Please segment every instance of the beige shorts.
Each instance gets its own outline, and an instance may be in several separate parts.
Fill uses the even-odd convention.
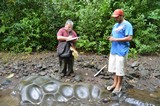
[[[118,76],[124,76],[125,74],[125,69],[126,65],[127,55],[125,56],[121,56],[110,54],[109,59],[108,71],[114,73]]]

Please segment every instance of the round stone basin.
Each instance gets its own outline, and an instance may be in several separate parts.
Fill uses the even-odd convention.
[[[59,93],[58,93],[55,95],[56,101],[61,102],[67,102],[68,100],[68,99]]]
[[[94,99],[100,99],[101,91],[101,90],[98,86],[94,85],[93,87],[92,85],[91,92],[91,97]]]
[[[74,91],[73,86],[67,84],[63,84],[60,86],[60,90],[59,90],[62,95],[67,98],[69,98],[73,97]]]
[[[89,90],[89,86],[88,86],[84,84],[79,84],[81,85],[75,85],[75,96],[80,99],[84,100],[88,100],[89,98],[89,93],[90,95]]]
[[[21,92],[22,96],[21,94],[22,100],[24,102],[29,102],[33,104],[40,104],[41,100],[42,102],[43,93],[40,88],[40,87],[34,84],[32,84],[27,86],[22,90],[22,94]]]
[[[44,97],[40,105],[41,106],[54,106],[55,102],[56,102],[55,97],[55,96],[51,94],[47,94],[45,95],[44,96]]]
[[[55,93],[59,88],[59,83],[57,82],[51,81],[53,82],[49,82],[44,85],[42,86],[44,87],[42,87],[45,93]]]

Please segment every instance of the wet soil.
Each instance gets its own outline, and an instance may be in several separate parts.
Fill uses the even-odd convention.
[[[25,77],[32,75],[48,76],[57,78],[58,79],[63,82],[70,83],[79,83],[81,82],[91,84],[95,84],[102,88],[105,92],[107,86],[113,83],[112,75],[111,74],[107,72],[107,67],[102,70],[97,76],[93,76],[105,65],[108,64],[108,55],[100,55],[88,53],[87,54],[82,52],[79,55],[78,59],[75,59],[74,68],[75,75],[67,76],[60,78],[57,76],[58,68],[59,68],[58,59],[56,52],[50,52],[46,52],[27,54],[22,54],[4,53],[0,53],[0,85],[0,106],[18,106],[19,102],[17,99],[10,96],[12,90],[15,86],[17,84]],[[123,81],[123,87],[122,91],[126,93],[130,98],[134,98],[141,101],[145,103],[150,103],[158,106],[160,99],[160,55],[155,55],[157,56],[138,56],[135,58],[129,58],[128,61],[127,66],[128,64],[127,70],[128,72]]]

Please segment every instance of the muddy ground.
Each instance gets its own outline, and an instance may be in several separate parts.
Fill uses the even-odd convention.
[[[9,89],[13,89],[16,84],[18,84],[21,79],[25,77],[33,75],[48,76],[56,78],[63,82],[70,83],[77,83],[82,82],[84,83],[95,84],[105,90],[106,86],[110,85],[113,81],[112,76],[111,74],[107,72],[107,67],[102,70],[102,72],[95,77],[94,75],[105,65],[108,64],[108,55],[100,55],[88,53],[82,53],[84,52],[79,53],[79,57],[75,60],[74,66],[74,70],[75,74],[70,76],[67,76],[60,78],[57,76],[58,68],[59,68],[58,59],[56,52],[50,52],[46,52],[27,54],[22,54],[4,53],[0,53],[0,89],[0,98],[5,95],[4,90]],[[159,55],[156,55],[152,56],[137,56],[133,58],[128,58],[127,67],[127,74],[123,80],[123,86],[122,91],[126,92],[129,96],[134,97],[145,102],[147,102],[155,104],[160,104],[160,57]],[[142,97],[144,96],[148,98],[147,99]],[[0,101],[2,101],[1,98]],[[0,105],[1,106],[2,102]]]

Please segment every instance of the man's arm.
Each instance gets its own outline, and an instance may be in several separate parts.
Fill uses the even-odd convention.
[[[57,36],[57,40],[60,41],[66,41],[72,38],[71,36],[66,37],[62,36]]]
[[[110,41],[115,41],[124,42],[131,41],[132,40],[132,36],[130,34],[129,36],[122,38],[116,38],[112,37],[112,36],[107,39]]]

